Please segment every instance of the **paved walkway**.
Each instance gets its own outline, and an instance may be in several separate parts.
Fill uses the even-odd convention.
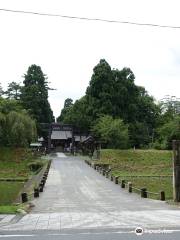
[[[180,226],[180,209],[167,205],[165,202],[140,198],[139,195],[133,193],[129,194],[126,190],[121,189],[119,185],[116,185],[104,177],[100,175],[77,157],[66,157],[62,154],[58,154],[53,160],[44,192],[41,194],[40,198],[34,200],[33,202],[35,206],[31,213],[23,217],[19,222],[2,227],[3,229],[12,230],[56,229],[56,230],[71,228],[77,229],[102,228],[134,228],[138,226],[142,226],[147,228],[170,227],[176,227]]]

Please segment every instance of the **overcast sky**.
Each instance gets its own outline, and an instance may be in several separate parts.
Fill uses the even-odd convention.
[[[51,91],[49,98],[55,117],[59,115],[65,99],[69,97],[75,100],[83,96],[90,80],[94,66],[103,58],[114,68],[122,69],[124,67],[130,67],[134,73],[136,77],[135,83],[145,87],[148,92],[158,100],[162,98],[166,95],[171,95],[180,97],[180,29],[156,28],[113,23],[109,23],[68,19],[56,17],[39,16],[5,12],[0,11],[0,82],[5,89],[8,82],[14,81],[19,82],[23,81],[23,75],[31,64],[36,64],[40,66],[45,74],[47,75],[52,87],[58,89],[55,91]],[[180,26],[180,2],[173,0],[60,0],[0,0],[0,8],[50,13],[74,16],[138,22]]]

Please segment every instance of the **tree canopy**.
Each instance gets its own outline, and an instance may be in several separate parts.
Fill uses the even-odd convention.
[[[63,122],[80,126],[84,129],[89,130],[95,125],[98,119],[104,115],[108,115],[115,119],[121,119],[126,124],[128,124],[129,138],[131,146],[141,147],[146,146],[152,142],[155,127],[156,128],[158,119],[160,114],[160,110],[159,106],[155,104],[153,97],[150,96],[144,88],[135,84],[135,76],[130,68],[123,68],[122,70],[112,69],[105,59],[101,59],[99,63],[94,67],[92,76],[86,91],[85,95],[68,108],[63,108],[60,118]]]
[[[4,95],[6,95],[8,99],[12,99],[19,100],[20,98],[21,92],[21,88],[20,83],[17,83],[13,81],[14,82],[9,83],[8,86],[7,90],[4,92]]]
[[[46,75],[42,72],[41,67],[36,65],[31,65],[28,69],[27,73],[24,76],[24,82],[23,80],[24,85],[22,88],[21,100],[24,108],[28,110],[35,120],[36,120],[37,124],[38,135],[41,136],[46,137],[48,132],[44,132],[41,126],[41,123],[50,123],[54,121],[53,113],[50,106],[48,99],[48,89],[49,89]]]
[[[95,134],[93,135],[97,137],[104,143],[102,144],[109,148],[119,148],[123,149],[128,147],[129,145],[128,126],[124,124],[122,120],[120,119],[113,119],[113,117],[108,115],[104,115],[97,120],[96,124],[92,127],[92,132]]]
[[[0,102],[0,145],[8,146],[23,147],[28,145],[31,141],[35,140],[36,136],[36,125],[35,121],[31,118],[27,112],[27,111],[23,110],[21,105],[20,105],[18,101],[9,99],[2,99],[1,97]]]

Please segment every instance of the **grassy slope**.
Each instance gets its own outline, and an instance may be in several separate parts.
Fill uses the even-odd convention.
[[[32,173],[29,168],[28,166],[29,162],[33,161],[33,157],[31,155],[27,150],[23,149],[4,148],[0,147],[0,178],[10,178],[17,179],[15,178],[22,179],[22,180],[28,178]],[[12,210],[12,212],[14,211],[15,207],[5,207],[1,205],[7,205],[12,203],[16,198],[18,194],[23,186],[23,182],[12,182],[0,181],[0,212],[5,212],[5,209],[9,208],[8,212]]]
[[[28,165],[29,161],[32,159],[29,153],[24,149],[16,149],[4,148],[0,148],[0,178],[26,178],[29,176],[30,172]]]
[[[158,192],[162,190],[166,191],[166,199],[172,199],[172,177],[164,177],[166,178],[160,177],[156,178],[155,176],[172,175],[172,151],[146,150],[115,150],[107,149],[101,151],[101,158],[100,162],[107,163],[111,164],[113,175],[118,175],[122,176],[122,178],[132,182],[134,186],[138,188],[145,187],[150,191],[154,192]],[[131,176],[151,176],[153,177],[140,177],[136,178]],[[154,198],[158,198],[160,196],[151,195],[150,197]]]
[[[21,182],[0,182],[0,204],[4,204],[5,205],[10,204],[16,199],[17,195],[20,191],[23,186],[23,183]]]

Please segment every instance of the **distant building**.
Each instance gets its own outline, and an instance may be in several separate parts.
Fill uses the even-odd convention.
[[[79,142],[83,142],[86,138],[88,135],[87,133],[83,133],[76,128],[71,125],[58,123],[53,123],[49,125],[48,145],[48,147],[49,151],[52,148],[57,148],[57,147],[62,149],[62,151],[71,151],[75,148],[76,148]]]

